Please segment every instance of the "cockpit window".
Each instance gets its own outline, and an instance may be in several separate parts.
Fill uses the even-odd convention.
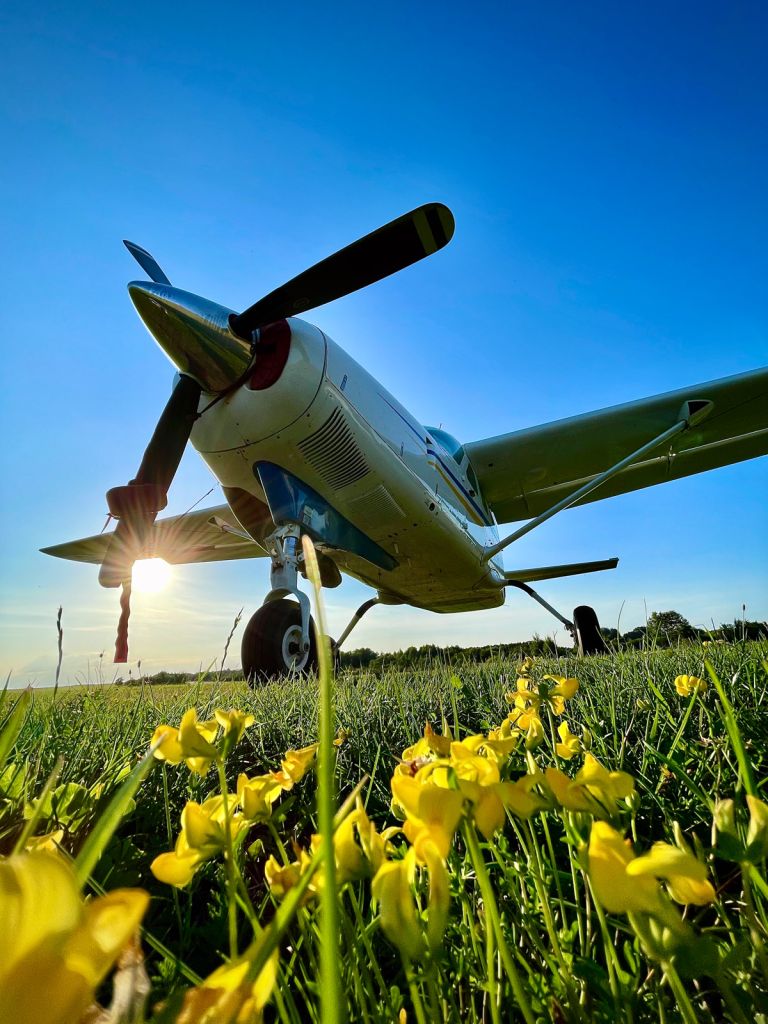
[[[429,434],[433,436],[447,453],[452,456],[457,463],[460,465],[464,457],[464,451],[463,447],[457,439],[445,431],[439,428],[427,427]]]

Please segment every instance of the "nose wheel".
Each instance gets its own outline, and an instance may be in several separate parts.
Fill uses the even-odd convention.
[[[243,674],[251,686],[267,680],[292,675],[304,675],[317,670],[317,656],[313,622],[310,618],[309,647],[305,651],[302,641],[302,616],[299,604],[287,599],[272,600],[259,609],[249,621],[243,635],[241,650]]]

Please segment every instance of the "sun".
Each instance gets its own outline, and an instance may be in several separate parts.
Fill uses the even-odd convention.
[[[132,587],[135,591],[142,593],[155,593],[164,589],[171,579],[171,567],[163,558],[150,558],[136,561],[133,568]]]

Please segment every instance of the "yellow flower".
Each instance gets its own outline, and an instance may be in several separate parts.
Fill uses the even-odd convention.
[[[149,744],[155,748],[153,753],[155,758],[175,765],[181,762],[184,756],[178,737],[178,729],[166,724],[161,724],[155,730]]]
[[[340,748],[349,738],[351,734],[349,730],[340,727],[337,731],[336,736],[333,741],[333,745]]]
[[[592,825],[588,849],[588,872],[597,900],[608,911],[613,913],[658,912],[661,907],[658,885],[653,878],[642,874],[636,877],[629,876],[627,869],[634,859],[631,844],[607,823],[595,820]]]
[[[17,854],[0,862],[0,1020],[23,1024],[69,1024],[80,1019],[92,1001],[95,991],[137,929],[148,904],[148,893],[137,889],[120,889],[83,904],[72,870],[62,857],[43,852]]]
[[[544,740],[544,728],[541,719],[538,715],[532,715],[528,720],[527,729],[525,739],[525,746],[526,750],[532,750],[539,746]]]
[[[747,794],[746,800],[750,813],[750,819],[746,839],[747,851],[750,859],[754,862],[765,857],[768,850],[768,806],[756,797]]]
[[[358,796],[355,810],[349,813],[336,830],[334,836],[334,848],[339,884],[355,879],[375,874],[385,860],[389,841],[401,829],[390,827],[379,833],[367,814]]]
[[[552,709],[555,714],[559,715],[563,713],[565,705],[565,701],[572,698],[579,688],[579,682],[574,678],[569,678],[561,676],[546,675],[542,678],[556,683],[549,690],[546,698]]]
[[[570,760],[581,751],[581,743],[578,737],[570,731],[567,721],[564,720],[558,728],[558,732],[561,742],[556,745],[556,752],[563,760]]]
[[[541,722],[538,710],[539,704],[528,706],[522,699],[520,702],[510,713],[508,717],[510,724],[523,731],[527,731],[532,728],[537,729]]]
[[[257,1024],[262,1021],[262,1012],[270,998],[276,981],[278,954],[276,949],[255,980],[249,980],[248,976],[256,948],[255,944],[245,955],[218,968],[199,985],[186,993],[179,1015],[175,1019],[177,1024]]]
[[[391,787],[395,803],[402,809],[406,819],[404,830],[406,837],[413,843],[422,831],[426,831],[435,844],[441,856],[446,857],[463,812],[464,797],[461,792],[438,785],[426,774],[430,766],[426,766],[414,776],[394,774],[391,780]]]
[[[57,853],[64,837],[64,829],[58,829],[58,830],[39,836],[28,839],[25,845],[24,849],[29,852],[45,851],[51,853]]]
[[[279,781],[283,789],[288,790],[292,789],[294,785],[302,779],[315,757],[319,745],[316,743],[300,749],[287,751],[285,757],[281,762],[282,771],[274,773],[274,777]]]
[[[448,756],[453,738],[450,731],[443,735],[436,734],[428,721],[425,725],[423,737],[403,751],[401,759],[401,768],[404,773],[414,774],[416,770],[429,760]]]
[[[627,873],[630,878],[644,878],[650,876],[663,879],[667,882],[668,891],[675,901],[682,904],[703,905],[712,902],[715,898],[714,888],[708,880],[706,867],[691,854],[667,843],[657,842],[652,847],[650,852],[634,859],[627,867]]]
[[[204,776],[210,767],[211,761],[219,756],[218,749],[212,744],[218,732],[218,723],[215,719],[207,722],[198,722],[196,708],[191,708],[186,711],[177,730],[164,723],[155,729],[151,741],[152,746],[158,745],[154,751],[155,758],[173,764],[177,764],[185,760],[190,770]]]
[[[268,859],[264,868],[265,879],[272,893],[277,897],[282,897],[298,883],[304,870],[308,867],[311,859],[306,851],[300,850],[299,859],[289,864],[280,864],[272,854]],[[305,897],[305,901],[311,897],[314,893],[308,893]]]
[[[484,746],[493,753],[500,762],[507,758],[516,748],[519,742],[521,734],[518,730],[514,729],[510,720],[506,718],[499,728],[490,730]]]
[[[544,774],[546,782],[557,802],[564,808],[575,811],[586,811],[597,817],[613,816],[616,812],[618,803],[624,800],[634,792],[634,781],[631,776],[623,772],[608,772],[588,751],[585,755],[584,765],[572,781],[558,768],[547,768]]]
[[[218,723],[215,719],[202,722],[198,721],[196,709],[191,707],[182,718],[179,729],[178,738],[185,761],[190,770],[203,776],[208,772],[211,762],[220,755],[213,743],[218,731]]]
[[[418,861],[426,866],[429,879],[429,891],[427,913],[427,941],[431,950],[436,950],[441,943],[447,922],[450,900],[450,885],[448,871],[444,860],[434,843],[427,835],[423,834],[416,841],[414,848]]]
[[[693,693],[702,694],[706,691],[707,687],[706,681],[696,676],[684,675],[678,675],[674,681],[675,689],[680,696],[687,697],[691,696]]]
[[[227,845],[223,797],[219,795],[208,799],[201,805],[191,801],[186,804],[181,816],[182,830],[177,840],[174,851],[162,854],[155,858],[150,867],[157,880],[182,888],[189,883],[200,865],[207,860],[226,850]],[[229,827],[232,840],[248,825],[242,815],[234,813],[230,804]]]
[[[418,915],[411,887],[414,880],[416,867],[416,852],[412,846],[402,861],[386,861],[380,868],[372,882],[371,889],[372,896],[380,904],[380,920],[382,928],[389,939],[409,958],[418,958],[422,955],[424,944]]]
[[[218,709],[214,711],[214,719],[223,728],[224,739],[222,750],[222,756],[226,757],[240,740],[245,729],[253,725],[256,720],[252,714],[233,709],[226,711]]]
[[[243,812],[244,817],[250,821],[265,821],[271,816],[272,806],[283,791],[283,787],[273,773],[249,779],[244,773],[238,777],[237,790],[237,800]]]

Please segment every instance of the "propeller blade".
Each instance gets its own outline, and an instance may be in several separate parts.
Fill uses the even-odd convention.
[[[131,577],[133,562],[141,555],[148,531],[157,515],[167,504],[167,492],[177,470],[194,423],[202,388],[188,376],[181,376],[164,409],[147,447],[135,478],[127,485],[111,489],[106,495],[110,511],[119,521],[106,552],[99,574],[99,582],[106,587],[116,587]]]
[[[262,326],[317,307],[378,281],[418,261],[444,247],[451,239],[455,226],[451,211],[441,203],[431,203],[420,207],[389,223],[323,260],[261,299],[242,313],[230,315],[229,326],[235,334],[247,340]]]
[[[137,245],[125,239],[124,244],[128,250],[152,281],[162,284],[170,285],[171,283],[160,267],[157,262],[148,251]]]

